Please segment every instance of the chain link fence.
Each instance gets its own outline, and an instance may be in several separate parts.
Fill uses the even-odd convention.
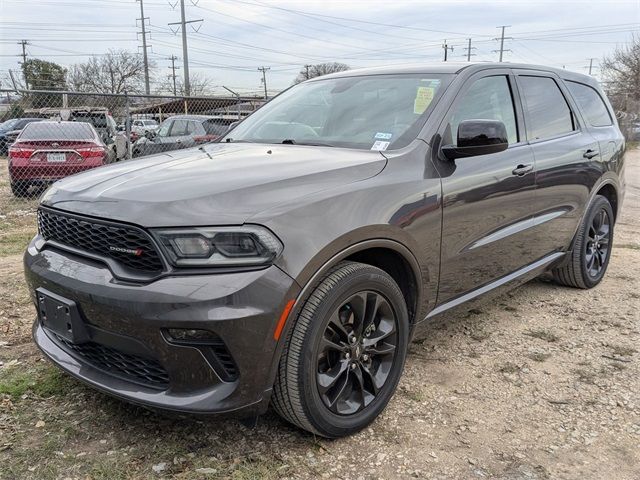
[[[192,147],[217,140],[227,131],[230,125],[241,120],[261,106],[265,100],[255,97],[181,97],[86,93],[54,91],[22,91],[0,90],[0,161],[3,172],[0,178],[0,194],[7,202],[33,202],[49,184],[64,177],[115,162],[128,161],[151,154]]]

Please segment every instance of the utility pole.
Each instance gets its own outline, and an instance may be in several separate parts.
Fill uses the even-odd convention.
[[[448,57],[448,52],[449,50],[453,51],[454,47],[452,46],[448,46],[447,44],[447,40],[445,39],[443,44],[442,47],[444,50],[444,62],[446,62]]]
[[[476,55],[472,53],[472,50],[474,50],[477,48],[471,46],[472,39],[470,37],[468,40],[468,45],[469,46],[465,47],[467,60],[469,62],[471,61],[471,57]]]
[[[512,25],[503,25],[496,27],[501,29],[501,34],[500,38],[494,38],[495,41],[500,40],[500,49],[498,50],[494,50],[494,52],[499,52],[499,62],[503,62],[503,53],[506,51],[511,51],[507,49],[504,49],[504,41],[505,39],[509,39],[512,37],[505,37],[505,29],[511,26]]]
[[[192,20],[187,21],[185,18],[185,9],[184,0],[180,0],[181,16],[181,22],[175,22],[167,24],[169,25],[180,25],[182,34],[183,59],[184,79],[184,85],[185,95],[188,96],[190,95],[189,66],[188,63],[188,55],[187,38],[186,25],[190,23],[202,22],[204,19]]]
[[[241,102],[241,98],[239,94],[231,89],[223,85],[222,87],[236,97],[237,101],[236,107],[237,109],[238,122],[241,118],[241,111],[240,106]]]
[[[149,18],[144,16],[144,9],[143,0],[136,0],[140,2],[140,7],[141,17],[136,20],[140,20],[141,24],[141,28],[143,55],[144,66],[145,86],[145,91],[148,96],[150,93],[149,70],[147,49],[146,34],[146,28],[145,21]]]
[[[306,64],[305,63],[304,67],[306,70],[306,79],[308,80],[310,78],[309,75],[309,70],[311,66],[312,65]]]
[[[173,92],[174,96],[177,96],[176,77],[176,69],[180,67],[176,67],[175,62],[176,61],[178,57],[174,56],[176,55],[172,55],[169,58],[172,64],[171,67],[168,67],[172,70],[172,74],[168,76],[170,77],[168,78],[172,78],[173,88]]]
[[[22,46],[22,57],[23,61],[22,63],[23,67],[26,62],[27,61],[27,57],[26,46],[29,44],[27,40],[22,40],[18,43]],[[24,68],[24,66],[23,69],[22,67],[25,84],[25,87],[28,91],[29,87],[26,72]]]
[[[266,101],[268,98],[267,91],[266,72],[266,71],[270,70],[270,67],[259,67],[258,70],[262,72],[262,82],[264,86],[264,97]]]
[[[17,82],[16,81],[12,70],[10,68],[9,71],[10,78],[12,82],[14,90],[17,92],[18,90]]]
[[[590,58],[589,60],[589,62],[590,60],[588,69],[589,67],[588,73],[590,76],[592,75],[593,63],[594,58]]]

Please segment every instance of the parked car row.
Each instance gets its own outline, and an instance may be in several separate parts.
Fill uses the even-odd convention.
[[[9,146],[14,142],[21,131],[27,124],[44,120],[41,118],[14,118],[6,121],[0,124],[0,155],[6,155]]]
[[[221,137],[228,129],[228,125],[217,118],[203,115],[181,115],[168,118],[155,130],[148,132],[133,144],[133,153],[134,157],[174,150],[187,148],[214,141]]]
[[[10,120],[0,125],[0,154],[9,153],[8,165],[13,195],[20,197],[31,195],[34,187],[42,187],[66,176],[127,158],[128,142],[132,143],[132,155],[136,157],[196,146],[218,140],[230,127],[218,118],[202,115],[179,115],[168,118],[160,125],[154,120],[133,120],[131,124],[131,137],[129,141],[106,108],[83,107],[74,109],[47,109],[42,112],[50,118],[23,118]]]

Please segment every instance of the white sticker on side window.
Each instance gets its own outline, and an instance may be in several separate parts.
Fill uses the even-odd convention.
[[[371,146],[371,150],[384,151],[387,149],[390,144],[390,142],[386,141],[375,141],[372,147]]]

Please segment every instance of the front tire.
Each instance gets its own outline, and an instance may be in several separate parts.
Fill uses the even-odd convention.
[[[604,196],[596,195],[585,216],[575,237],[570,260],[563,266],[552,271],[556,282],[562,285],[585,289],[592,288],[599,284],[606,272],[610,258],[614,229],[614,217],[612,208],[609,202]]]
[[[273,396],[273,407],[284,419],[301,428],[323,437],[334,438],[350,435],[369,425],[385,407],[394,393],[402,372],[406,355],[409,332],[409,318],[403,294],[393,279],[381,269],[361,263],[341,262],[326,274],[306,301],[289,333],[281,359]]]

